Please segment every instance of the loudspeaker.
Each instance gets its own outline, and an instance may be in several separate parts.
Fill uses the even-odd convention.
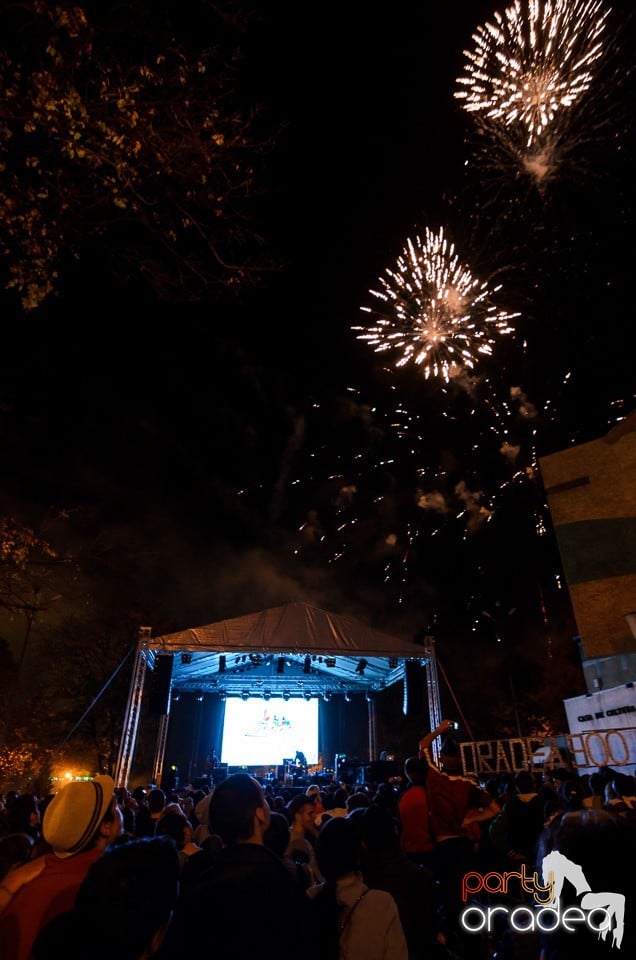
[[[328,785],[334,783],[334,773],[321,773],[311,778],[311,783],[316,783],[320,785]]]
[[[210,777],[207,775],[191,779],[191,784],[194,789],[197,790],[203,789],[205,793],[209,790],[210,786]]]
[[[149,706],[149,713],[153,715],[164,715],[168,713],[168,708],[173,665],[173,654],[157,656],[154,667],[152,678],[152,685],[150,693]]]
[[[367,782],[378,783],[386,783],[393,777],[401,775],[403,771],[403,766],[402,761],[375,761],[370,763],[366,769],[367,778]]]
[[[349,784],[360,784],[364,783],[364,764],[360,762],[356,762],[346,761],[338,766],[338,778],[339,782],[343,782]]]
[[[214,785],[217,785],[227,779],[228,773],[228,764],[219,764],[218,766],[212,769],[211,774]]]
[[[424,711],[424,697],[426,678],[425,668],[421,662],[417,661],[407,661],[405,667],[405,704],[406,708],[405,715],[409,717],[421,716]]]

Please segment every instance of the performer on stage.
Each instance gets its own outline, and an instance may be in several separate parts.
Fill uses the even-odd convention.
[[[295,756],[295,763],[296,767],[302,769],[305,773],[307,770],[307,761],[305,756],[303,752],[297,750]]]
[[[217,767],[219,763],[219,759],[215,751],[214,747],[210,747],[205,763],[205,772],[209,773]]]

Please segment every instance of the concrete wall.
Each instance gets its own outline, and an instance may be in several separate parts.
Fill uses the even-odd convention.
[[[636,640],[633,629],[636,606],[636,414],[632,414],[602,438],[541,458],[540,467],[579,633],[583,658],[598,658],[636,652]]]

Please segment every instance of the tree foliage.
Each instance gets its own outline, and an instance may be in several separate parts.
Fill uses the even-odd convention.
[[[125,281],[139,280],[163,298],[199,299],[211,285],[237,286],[273,267],[257,225],[256,202],[264,160],[274,143],[258,105],[252,103],[241,80],[241,49],[230,44],[245,21],[203,0],[187,7],[190,17],[180,24],[170,3],[150,7],[141,0],[114,5],[57,3],[27,0],[4,7],[0,17],[0,244],[5,288],[16,291],[25,310],[33,310],[58,289],[73,262],[91,256],[105,263]]]
[[[39,695],[42,710],[54,719],[55,743],[46,741],[56,759],[76,766],[82,762],[92,771],[112,773],[115,765],[126,706],[131,672],[131,653],[137,638],[138,626],[134,613],[94,609],[90,615],[68,615],[48,633],[46,646],[41,655],[42,668]]]
[[[35,609],[53,563],[57,558],[57,554],[48,542],[41,538],[30,528],[10,517],[0,517],[0,606],[12,616],[18,613],[24,613]]]
[[[0,630],[7,632],[12,642],[8,642],[7,637],[0,635],[1,650],[6,652],[6,680],[1,686],[4,695],[0,715],[0,749],[11,743],[15,730],[15,720],[23,705],[21,687],[27,655],[37,633],[50,617],[51,606],[63,598],[73,579],[75,566],[68,557],[59,552],[46,540],[31,528],[13,517],[0,516]],[[10,654],[11,645],[15,651],[15,657]]]

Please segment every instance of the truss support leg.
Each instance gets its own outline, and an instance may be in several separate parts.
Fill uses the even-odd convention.
[[[377,730],[375,706],[375,701],[371,695],[367,700],[368,712],[368,737],[369,763],[373,762],[377,756]]]
[[[115,786],[128,786],[137,737],[147,661],[148,643],[150,636],[150,627],[141,627],[139,634],[139,639],[134,661],[128,700],[117,762],[114,774]]]
[[[431,637],[427,637],[427,645],[429,649],[429,654],[426,664],[426,679],[430,725],[431,731],[437,729],[442,719],[436,654],[435,649],[435,640]],[[439,738],[432,743],[432,753],[434,761],[439,763]]]
[[[169,722],[169,704],[167,713],[161,716],[159,724],[152,775],[152,782],[157,784],[160,788],[162,779]]]

